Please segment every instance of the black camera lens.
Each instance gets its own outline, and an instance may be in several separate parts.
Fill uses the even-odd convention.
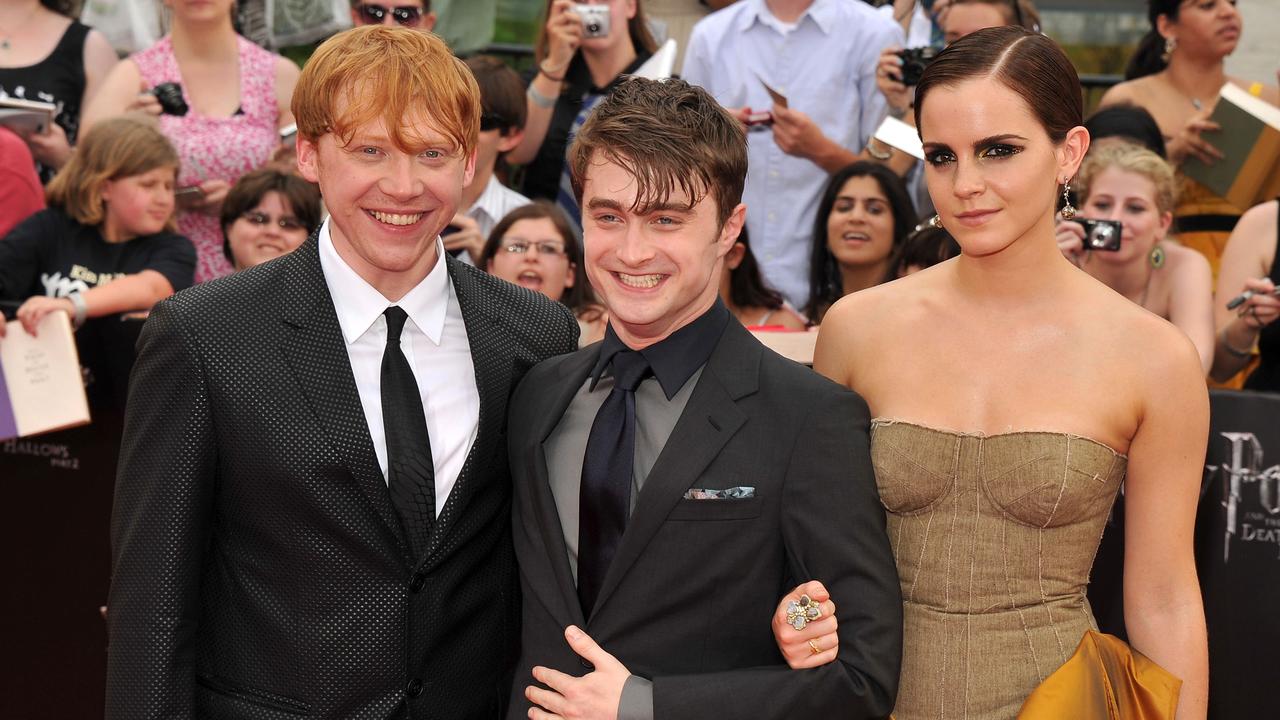
[[[586,32],[594,34],[600,33],[602,28],[599,23],[595,22],[591,22],[586,25]]]
[[[155,96],[161,107],[163,113],[176,116],[183,116],[190,110],[183,97],[182,88],[179,83],[169,82],[155,86],[150,92]]]

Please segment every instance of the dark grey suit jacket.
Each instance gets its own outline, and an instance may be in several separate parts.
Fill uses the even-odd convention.
[[[578,675],[588,672],[562,638],[565,625],[579,625],[634,674],[652,679],[655,717],[664,720],[719,718],[870,718],[887,716],[894,704],[900,662],[902,623],[900,590],[870,463],[868,409],[859,396],[764,348],[739,323],[729,322],[667,444],[648,476],[588,624],[584,623],[549,482],[543,445],[596,361],[600,344],[546,361],[529,372],[511,401],[509,441],[515,495],[514,532],[523,596],[522,648],[507,718],[524,718],[529,704],[522,694],[536,664]],[[780,597],[802,580],[821,579],[836,600],[841,650],[837,662],[811,670],[788,670],[772,636],[770,621]],[[719,489],[754,486],[755,498],[735,500],[685,500],[688,489]]]
[[[422,558],[411,555],[380,470],[313,237],[289,256],[183,292],[156,306],[143,330],[133,374],[112,519],[113,579],[110,600],[107,718],[388,718],[476,718],[501,716],[518,641],[518,592],[510,534],[510,484],[506,458],[505,418],[509,393],[528,368],[550,355],[572,350],[578,328],[567,308],[446,258],[471,345],[480,402],[478,435]]]

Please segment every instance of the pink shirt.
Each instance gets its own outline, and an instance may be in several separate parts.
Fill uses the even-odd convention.
[[[265,163],[279,143],[277,131],[279,115],[275,91],[275,67],[277,56],[238,36],[240,79],[240,108],[232,117],[213,117],[201,115],[192,107],[185,116],[161,115],[160,128],[176,148],[182,163],[178,183],[179,187],[199,184],[205,180],[222,179],[234,184],[241,176]],[[196,283],[230,274],[234,269],[222,250],[224,243],[218,218],[204,213],[179,211],[178,231],[190,239],[197,251]],[[167,82],[184,83],[168,36],[131,57],[149,88]],[[190,106],[185,84],[182,93]]]

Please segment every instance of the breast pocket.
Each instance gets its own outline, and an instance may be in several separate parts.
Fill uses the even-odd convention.
[[[729,499],[680,499],[668,516],[668,521],[705,521],[749,519],[759,517],[761,510],[761,498],[757,497]]]

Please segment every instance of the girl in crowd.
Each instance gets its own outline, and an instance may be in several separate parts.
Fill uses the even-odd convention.
[[[1260,204],[1243,215],[1232,234],[1223,255],[1214,307],[1217,332],[1213,368],[1210,378],[1223,383],[1249,365],[1256,345],[1260,361],[1244,382],[1245,389],[1280,393],[1280,330],[1274,322],[1280,315],[1280,300],[1274,295],[1280,282],[1280,267],[1276,262],[1278,244],[1280,240],[1280,200]],[[1227,308],[1228,302],[1247,293],[1246,300],[1235,308]]]
[[[536,200],[509,213],[495,226],[484,247],[477,265],[500,278],[542,294],[567,306],[576,314],[580,328],[579,345],[583,346],[602,339],[608,319],[603,307],[598,304],[585,274],[582,247],[573,228],[562,210],[548,201]]]
[[[1273,104],[1280,102],[1280,93],[1274,88],[1226,76],[1224,59],[1236,49],[1244,22],[1234,0],[1149,0],[1150,31],[1141,42],[1126,71],[1127,81],[1115,86],[1104,95],[1100,105],[1128,102],[1150,111],[1166,138],[1169,161],[1176,167],[1190,156],[1210,164],[1222,154],[1212,143],[1212,135],[1219,128],[1207,119],[1218,101],[1220,89],[1228,80]],[[1175,213],[1180,242],[1206,255],[1215,271],[1225,243],[1243,208],[1235,207],[1200,184],[1187,180],[1183,186],[1181,201]]]
[[[872,410],[871,453],[900,575],[904,602],[904,655],[895,717],[904,720],[959,716],[975,719],[1009,718],[1045,699],[1034,690],[1073,654],[1088,664],[1091,648],[1138,669],[1126,679],[1167,708],[1180,678],[1177,719],[1204,718],[1207,688],[1205,623],[1193,558],[1192,537],[1208,428],[1207,392],[1195,348],[1179,330],[1078,271],[1061,254],[1054,240],[1055,202],[1084,157],[1090,139],[1082,124],[1081,87],[1070,61],[1052,40],[1019,27],[980,30],[946,48],[923,74],[915,109],[926,158],[926,179],[940,219],[962,248],[961,256],[897,281],[845,297],[829,310],[818,340],[814,369],[860,393]],[[1089,632],[1094,625],[1084,594],[1095,549],[1122,479],[1126,490],[1125,618],[1136,653]],[[1106,717],[1105,709],[1065,706],[1069,699],[1107,696],[1100,687],[1091,696],[1059,675],[1045,689],[1059,704],[1024,717]],[[1133,698],[1135,687],[1116,691]]]
[[[160,115],[160,128],[179,150],[183,171],[179,181],[179,230],[190,238],[198,253],[197,283],[233,272],[224,252],[219,220],[221,205],[232,183],[245,173],[267,162],[280,141],[276,130],[293,122],[289,104],[299,71],[292,62],[264,50],[236,34],[232,24],[233,0],[210,0],[203,2],[164,0],[172,19],[170,35],[118,64],[107,77],[102,92],[91,102],[85,117],[85,126],[134,109]],[[169,107],[163,109],[150,90],[172,82],[181,88],[169,98]]]
[[[1204,256],[1167,239],[1176,195],[1175,177],[1169,165],[1151,151],[1123,141],[1112,141],[1089,152],[1076,179],[1082,203],[1079,214],[1082,218],[1121,221],[1123,229],[1118,251],[1088,251],[1084,245],[1086,230],[1080,222],[1063,219],[1057,226],[1058,246],[1073,263],[1123,296],[1180,328],[1194,342],[1206,374],[1213,362],[1214,342],[1211,271]]]
[[[74,19],[80,3],[69,0],[10,0],[0,5],[0,96],[52,103],[57,106],[54,122],[41,133],[29,134],[26,139],[38,164],[42,181],[47,183],[70,157],[81,121],[81,110],[101,85],[108,72],[117,62],[116,54],[104,36]]]
[[[295,175],[272,168],[264,168],[245,175],[231,188],[222,206],[221,226],[224,237],[224,252],[237,271],[262,263],[288,253],[300,246],[322,221],[321,200],[318,188]]]
[[[820,324],[829,307],[841,297],[878,284],[884,279],[893,252],[916,224],[915,212],[902,180],[887,167],[875,163],[860,161],[843,168],[831,176],[821,199],[816,216],[811,254],[811,295],[804,311],[815,324]]]
[[[586,37],[581,16],[572,11],[572,0],[548,0],[544,23],[535,45],[537,72],[527,90],[528,111],[523,140],[506,155],[509,162],[526,165],[522,195],[556,201],[576,216],[577,210],[569,184],[565,163],[566,153],[572,134],[584,121],[591,108],[622,76],[634,72],[657,48],[647,26],[641,0],[611,0],[603,4],[610,12],[609,32],[601,37]]]
[[[917,227],[902,243],[895,252],[885,275],[884,282],[889,282],[910,275],[960,255],[960,247],[946,230],[925,224]]]
[[[750,247],[745,225],[736,242],[725,258],[720,285],[720,297],[730,311],[745,327],[778,327],[788,330],[803,330],[808,323],[786,303],[781,294],[766,285]]]
[[[119,118],[100,123],[82,137],[76,152],[47,188],[48,209],[35,213],[0,241],[0,299],[20,303],[16,316],[33,335],[39,322],[51,312],[64,311],[80,326],[84,319],[150,309],[156,302],[191,284],[196,257],[188,239],[173,233],[174,187],[179,159],[169,142],[156,129],[137,119]]]

